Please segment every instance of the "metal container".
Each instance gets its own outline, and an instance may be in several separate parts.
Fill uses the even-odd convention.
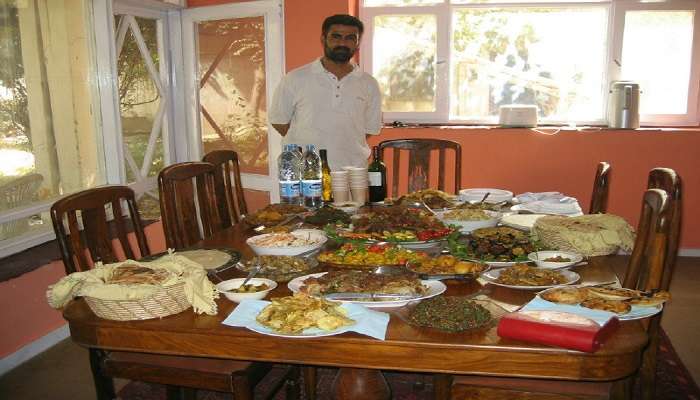
[[[639,128],[639,102],[640,88],[638,83],[629,81],[616,81],[611,83],[608,114],[608,126],[612,128],[631,129]]]

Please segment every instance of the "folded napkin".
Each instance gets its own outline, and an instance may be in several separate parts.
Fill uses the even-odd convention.
[[[162,287],[168,287],[184,281],[184,289],[187,300],[193,307],[195,312],[216,315],[217,307],[215,300],[219,295],[215,287],[208,279],[206,271],[201,264],[192,261],[169,250],[169,253],[155,260],[146,262],[131,260],[110,264],[96,263],[93,269],[82,272],[76,272],[64,277],[54,284],[48,287],[47,298],[49,305],[56,309],[64,306],[75,297],[86,296],[107,300],[136,300],[149,297]],[[124,264],[137,265],[152,269],[166,270],[169,274],[166,280],[157,285],[144,284],[130,285],[107,283],[112,275],[114,269]]]
[[[570,198],[559,192],[526,192],[515,196],[515,200],[519,203],[527,203],[537,201],[542,201],[557,202],[564,198]]]
[[[372,310],[360,305],[351,303],[343,303],[342,307],[347,311],[347,317],[354,320],[356,324],[349,326],[345,326],[333,331],[325,331],[318,328],[308,328],[298,335],[286,334],[281,334],[276,332],[269,328],[262,325],[256,321],[256,316],[271,302],[262,300],[243,300],[222,323],[226,325],[238,327],[244,327],[260,333],[276,336],[283,336],[287,337],[292,336],[301,338],[339,334],[349,331],[360,333],[381,340],[385,339],[386,331],[390,318],[389,314]]]
[[[518,211],[526,211],[539,214],[567,215],[572,216],[582,215],[582,209],[575,198],[568,197],[560,199],[562,200],[555,202],[547,200],[541,200],[519,204],[512,207],[511,210]]]

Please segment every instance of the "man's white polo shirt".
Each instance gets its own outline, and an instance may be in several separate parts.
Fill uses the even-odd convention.
[[[289,131],[283,140],[283,144],[292,143],[301,145],[314,144],[317,150],[327,148],[329,164],[332,170],[338,170],[345,166],[366,166],[370,151],[365,138],[365,134],[379,134],[381,126],[381,98],[378,83],[371,75],[363,72],[355,65],[353,71],[340,80],[324,68],[319,58],[315,61],[294,70],[287,74],[276,89],[268,116],[271,124],[290,124]]]

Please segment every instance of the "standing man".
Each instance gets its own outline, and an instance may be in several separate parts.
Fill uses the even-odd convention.
[[[344,166],[366,167],[370,151],[365,136],[379,134],[381,126],[381,100],[378,82],[370,75],[362,71],[351,60],[359,46],[364,27],[360,20],[352,16],[343,14],[330,16],[323,21],[321,41],[325,52],[322,57],[287,74],[276,89],[268,116],[270,123],[284,138],[282,142],[302,145],[313,144],[328,151],[328,161],[332,170],[338,170]]]

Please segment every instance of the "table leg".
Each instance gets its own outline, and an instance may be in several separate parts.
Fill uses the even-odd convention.
[[[334,391],[336,400],[353,400],[357,399],[370,400],[389,400],[391,397],[391,390],[386,380],[380,371],[376,370],[349,368],[340,368],[334,382]]]

